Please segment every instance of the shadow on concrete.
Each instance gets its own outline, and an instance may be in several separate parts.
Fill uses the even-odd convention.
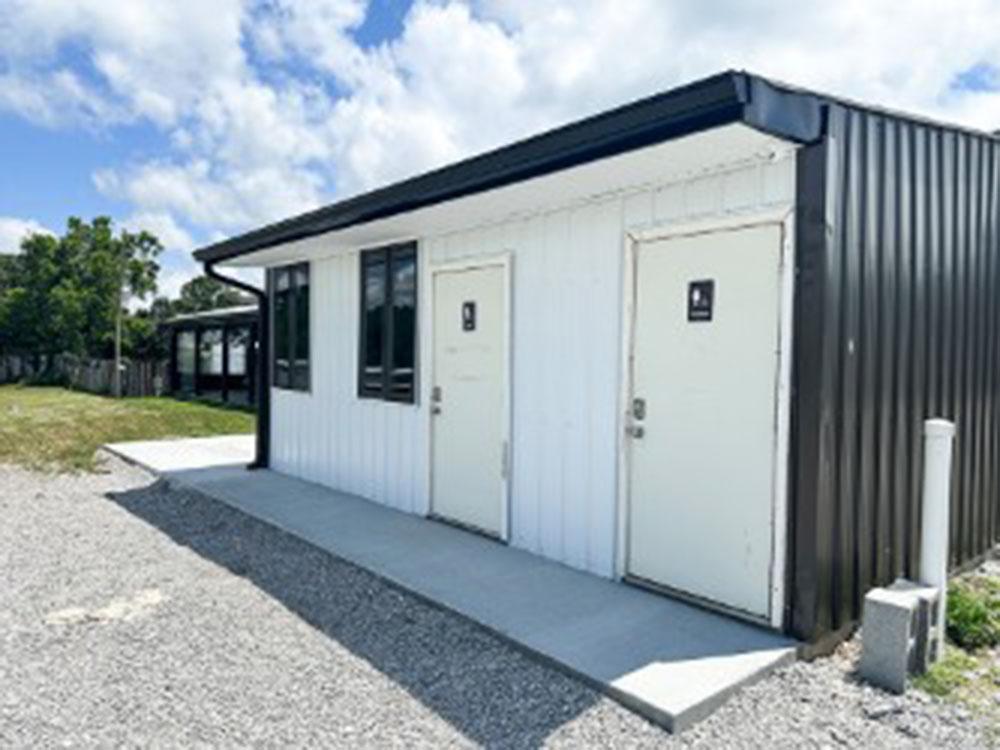
[[[795,659],[796,643],[776,633],[663,596],[581,572],[522,550],[323,486],[268,470],[249,472],[234,462],[233,445],[212,440],[119,445],[114,452],[151,469],[171,482],[284,531],[299,542],[325,552],[420,599],[458,615],[520,650],[608,695],[671,731],[680,731],[707,716],[740,687]],[[202,554],[228,565],[229,551],[162,507],[154,514],[143,504],[120,501],[123,505]],[[249,577],[310,622],[327,622],[310,614],[311,601],[296,599],[295,576],[275,581],[273,571],[263,570]],[[424,701],[421,680],[385,669]],[[543,718],[552,706],[526,721],[542,721],[548,731],[557,725]],[[570,683],[590,704],[597,698],[574,681]],[[376,650],[372,663],[384,661]],[[434,704],[443,716],[450,715],[439,704]],[[488,664],[473,662],[487,672]]]
[[[172,488],[162,479],[148,486],[106,496],[110,500],[206,559],[253,583],[318,631],[373,666],[473,742],[489,746],[536,747],[560,727],[589,708],[601,697],[568,677],[533,660],[474,623],[434,605],[341,558],[213,498],[191,490]]]

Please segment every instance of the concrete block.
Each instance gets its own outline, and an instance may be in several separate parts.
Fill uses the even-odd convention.
[[[862,654],[859,671],[863,678],[894,693],[904,693],[908,675],[922,673],[937,656],[932,650],[935,639],[931,637],[935,626],[937,590],[898,579],[892,586],[872,590],[865,597],[862,626]]]

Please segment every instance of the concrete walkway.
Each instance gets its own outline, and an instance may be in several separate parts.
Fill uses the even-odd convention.
[[[245,471],[254,451],[252,436],[227,437],[115,444],[106,446],[110,451],[181,486],[194,489],[300,537],[407,590],[470,619],[584,681],[672,731],[679,731],[707,716],[736,689],[795,659],[795,642],[768,631],[655,594],[570,569],[531,554],[440,523],[392,510],[368,501],[270,471]]]

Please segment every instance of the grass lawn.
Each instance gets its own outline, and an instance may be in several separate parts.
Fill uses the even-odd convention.
[[[95,469],[94,453],[103,443],[173,437],[190,437],[254,432],[254,414],[235,409],[158,397],[116,399],[51,387],[4,385],[0,387],[0,463],[15,464],[35,469],[66,471]]]
[[[944,657],[925,674],[915,678],[913,684],[925,692],[963,705],[985,721],[991,746],[1000,746],[1000,576],[996,575],[997,564],[994,558],[977,571],[954,578],[949,582],[947,624],[949,641]]]

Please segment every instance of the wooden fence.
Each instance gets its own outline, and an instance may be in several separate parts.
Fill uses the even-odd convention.
[[[113,385],[114,361],[108,360],[83,359],[71,355],[39,356],[0,355],[0,384],[6,383],[40,381],[64,384],[70,388],[100,394],[111,394]],[[128,396],[141,396],[162,395],[168,387],[168,366],[166,361],[138,361],[122,360],[122,394]]]

